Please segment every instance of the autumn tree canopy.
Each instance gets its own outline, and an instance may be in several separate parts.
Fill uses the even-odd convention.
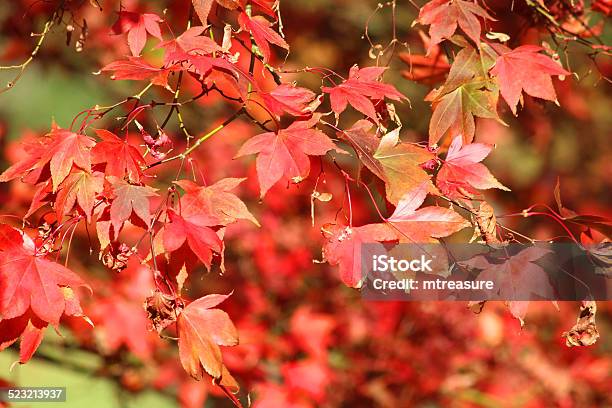
[[[39,359],[67,365],[51,349],[85,352],[102,357],[100,365],[86,373],[110,380],[132,394],[152,389],[186,407],[201,407],[209,397],[236,406],[274,407],[403,406],[457,401],[458,406],[494,406],[512,395],[529,406],[602,406],[608,403],[610,359],[603,356],[611,308],[606,302],[547,303],[369,302],[358,296],[363,283],[361,248],[363,243],[476,243],[496,249],[514,243],[568,242],[593,251],[605,274],[610,274],[609,162],[609,18],[612,8],[608,1],[503,1],[434,0],[429,2],[222,0],[165,1],[57,0],[44,2],[18,0],[1,13],[0,128],[6,161],[1,175],[3,208],[0,229],[0,350],[19,350],[13,359],[26,367]],[[38,90],[59,83],[43,102],[43,115],[33,108]],[[525,253],[507,257],[508,265],[535,261],[543,254]],[[0,370],[0,384],[17,385],[6,366]],[[59,105],[71,113],[57,117]],[[86,100],[71,102],[82,91]]]

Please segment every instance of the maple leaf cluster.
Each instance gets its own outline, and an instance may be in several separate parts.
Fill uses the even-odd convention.
[[[426,99],[432,103],[433,112],[429,129],[429,144],[436,144],[446,135],[462,135],[465,143],[471,143],[475,132],[475,117],[499,120],[502,124],[498,111],[498,99],[500,93],[513,113],[517,115],[517,106],[523,103],[523,92],[533,97],[558,102],[551,77],[555,76],[563,78],[571,73],[564,69],[559,62],[542,53],[543,47],[532,45],[524,45],[512,49],[502,43],[489,40],[483,36],[482,22],[495,20],[484,8],[476,3],[458,0],[429,2],[421,8],[417,22],[429,26],[429,38],[422,36],[427,47],[427,57],[403,54],[403,60],[409,64],[420,63],[425,71],[429,70],[429,75],[420,78],[407,71],[404,75],[410,79],[422,81],[431,78],[432,67],[437,70],[449,70],[442,86],[430,92]],[[454,52],[452,64],[438,65],[447,61],[447,57],[441,55],[442,49],[441,43],[448,52],[450,44],[458,47],[458,51]],[[456,31],[460,28],[465,37]]]
[[[225,252],[234,250],[226,236],[248,235],[252,261],[263,275],[252,278],[296,291],[294,271],[313,268],[309,250],[300,233],[250,231],[241,223],[266,228],[279,222],[265,210],[256,218],[239,195],[251,191],[274,212],[287,213],[303,209],[291,189],[310,189],[312,225],[316,224],[314,207],[325,206],[321,233],[323,261],[338,267],[340,281],[352,288],[362,287],[361,248],[363,243],[438,243],[470,228],[472,239],[498,248],[516,238],[499,223],[484,190],[510,191],[483,163],[495,146],[475,140],[478,117],[504,123],[499,95],[515,116],[526,96],[558,102],[552,78],[571,75],[543,46],[523,45],[512,48],[484,34],[496,15],[477,3],[463,0],[433,0],[422,7],[416,22],[429,27],[429,36],[422,34],[428,54],[399,56],[417,70],[403,73],[408,79],[438,86],[425,97],[432,107],[427,142],[415,142],[414,133],[405,131],[397,114],[407,99],[394,85],[384,82],[387,66],[350,67],[347,78],[326,68],[308,67],[298,71],[321,80],[319,89],[308,89],[283,78],[296,72],[277,67],[275,51],[288,52],[290,48],[283,34],[278,2],[267,0],[192,0],[193,12],[186,27],[173,33],[164,15],[121,10],[112,26],[112,38],[125,40],[126,57],[104,61],[102,69],[113,80],[141,81],[145,89],[111,106],[95,106],[77,115],[69,129],[54,125],[46,135],[25,141],[22,156],[0,175],[0,183],[17,180],[32,186],[33,195],[23,219],[29,228],[0,224],[0,350],[20,341],[20,363],[26,363],[40,345],[47,327],[69,326],[84,344],[99,346],[104,354],[118,354],[124,348],[145,361],[155,360],[168,337],[177,339],[178,360],[185,371],[156,379],[156,388],[177,383],[203,398],[187,379],[212,378],[211,388],[226,395],[236,406],[241,406],[234,370],[240,372],[244,349],[238,349],[240,326],[244,327],[248,338],[263,339],[258,315],[276,317],[265,295],[246,282],[244,292],[231,296],[231,288],[194,299],[191,288],[200,287],[203,274],[226,273]],[[298,308],[291,320],[292,343],[271,351],[256,347],[254,361],[264,354],[303,353],[304,357],[283,365],[279,374],[285,379],[286,389],[260,381],[253,386],[263,396],[256,406],[297,406],[309,399],[323,404],[326,381],[336,380],[327,367],[334,320],[305,308]],[[74,236],[88,239],[89,248],[112,275],[114,291],[96,290],[105,284],[92,275],[90,283],[69,269],[70,246]],[[181,112],[189,105],[199,110],[214,93],[235,110],[229,118],[193,135]],[[539,268],[535,262],[545,253],[527,249],[499,265],[479,256],[463,266],[510,278],[518,268],[522,278]],[[587,229],[581,243],[610,235],[610,221],[603,217],[580,215],[562,206],[559,185],[555,191],[558,209],[548,214],[558,223]],[[225,152],[209,151],[204,172],[194,157],[203,145],[233,123],[245,126],[247,121],[259,132],[243,131],[240,147],[230,143]],[[236,313],[239,325],[219,305],[231,311],[233,296],[247,297],[255,313]],[[377,221],[356,221],[361,193],[376,210]],[[221,160],[227,155],[253,170],[254,177],[228,177],[232,165]],[[95,128],[103,118],[126,108],[116,129]],[[510,312],[523,323],[528,304],[511,301]],[[280,236],[295,245],[281,256],[274,249]],[[174,180],[164,185],[167,168],[176,164]],[[351,327],[349,337],[360,338],[358,323],[344,322]],[[164,107],[170,112],[158,123],[153,114]],[[166,131],[175,116],[179,137]],[[567,339],[573,344],[581,342],[577,328]],[[80,287],[94,292],[94,301],[80,303],[90,295]],[[214,183],[203,182],[212,174],[221,174]],[[144,102],[154,91],[163,98]],[[123,380],[137,389],[127,373]],[[65,250],[66,264],[57,263]],[[589,326],[592,339],[597,330]]]

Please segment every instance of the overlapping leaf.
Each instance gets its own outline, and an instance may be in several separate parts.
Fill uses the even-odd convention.
[[[445,237],[471,225],[468,221],[456,212],[448,208],[435,206],[429,206],[418,209],[423,203],[429,190],[428,182],[425,182],[405,194],[399,202],[393,214],[387,220],[391,225],[397,235],[397,239],[401,242],[412,243],[419,243],[436,242],[435,239]]]
[[[142,14],[126,11],[121,11],[117,22],[113,25],[112,29],[115,34],[128,33],[127,40],[133,56],[139,56],[146,43],[147,37],[147,32],[151,35],[161,40],[162,37],[159,23],[163,21],[160,17],[155,14],[148,13]]]
[[[298,183],[308,176],[310,169],[310,161],[307,155],[324,155],[329,151],[336,148],[335,144],[322,132],[314,128],[320,117],[319,115],[314,115],[311,119],[304,121],[295,121],[288,127],[277,132],[269,132],[258,135],[248,140],[240,149],[236,157],[258,153],[256,165],[262,198],[270,188],[284,176],[291,178],[293,182]]]
[[[357,288],[362,286],[364,278],[361,266],[361,246],[365,243],[393,241],[397,240],[397,236],[393,230],[387,225],[383,224],[370,224],[358,227],[353,227],[336,224],[325,224],[321,230],[326,240],[323,247],[323,258],[331,265],[338,265],[341,279],[347,286]]]
[[[382,168],[386,185],[386,193],[388,201],[395,204],[407,193],[422,185],[424,183],[430,193],[437,193],[436,189],[430,181],[430,177],[420,165],[427,162],[435,157],[432,153],[425,148],[409,143],[404,143],[399,141],[399,128],[388,133],[382,138],[372,158],[378,160]]]
[[[262,92],[261,96],[269,110],[275,115],[280,116],[285,113],[295,116],[299,116],[311,114],[318,105],[317,103],[311,104],[315,100],[316,94],[308,89],[288,84],[282,84],[269,92]]]
[[[357,154],[361,164],[365,165],[369,170],[383,181],[387,181],[387,177],[385,174],[385,170],[379,160],[373,157],[380,143],[380,139],[370,132],[373,126],[371,122],[367,120],[359,120],[348,129],[337,133],[338,137],[350,143]]]
[[[274,44],[287,50],[289,50],[289,46],[283,38],[270,27],[270,22],[261,16],[250,17],[246,13],[242,12],[238,17],[238,21],[242,29],[250,32],[263,57],[263,62],[269,62],[271,55],[270,44]]]
[[[457,134],[463,135],[466,144],[472,141],[475,131],[475,116],[484,118],[495,119],[498,117],[496,110],[497,100],[498,96],[497,92],[486,89],[483,83],[476,82],[463,85],[460,86],[453,91],[441,97],[433,103],[433,113],[430,121],[429,130],[429,144],[434,145],[446,134],[454,135]]]
[[[474,117],[495,119],[502,123],[497,114],[498,88],[496,83],[489,77],[488,72],[495,62],[496,52],[484,43],[479,50],[469,46],[462,49],[457,55],[452,65],[448,76],[443,86],[433,91],[425,99],[432,102],[433,112],[429,128],[429,145],[437,144],[444,135],[451,135],[462,134],[465,143],[470,143],[473,139],[475,131],[475,124]]]
[[[200,215],[205,215],[210,217],[215,220],[216,225],[227,225],[234,222],[239,219],[243,219],[248,220],[259,226],[258,222],[245,205],[235,194],[228,192],[234,189],[246,179],[243,178],[228,178],[220,180],[216,183],[209,186],[201,186],[189,180],[181,180],[174,182],[187,192],[181,198],[181,208],[183,216]]]
[[[149,227],[151,221],[150,206],[150,197],[157,196],[156,190],[152,187],[136,185],[131,184],[124,180],[116,178],[112,176],[108,178],[112,185],[112,192],[113,198],[110,210],[110,219],[116,232],[120,230],[124,222],[128,220],[133,213]]]
[[[138,149],[127,141],[118,137],[111,132],[103,129],[99,129],[95,131],[102,140],[91,150],[92,158],[92,164],[105,163],[105,174],[108,176],[114,176],[118,178],[122,178],[126,177],[131,181],[135,183],[139,183],[143,175],[142,167],[146,164],[144,158]]]
[[[550,298],[554,292],[547,274],[535,261],[551,253],[549,249],[533,246],[524,249],[512,256],[496,257],[491,258],[484,255],[479,255],[468,260],[460,262],[463,267],[471,269],[477,269],[481,270],[478,276],[478,280],[495,282],[495,290],[500,299],[514,299],[508,302],[512,314],[523,323],[530,297],[534,294],[543,298]]]
[[[12,319],[25,314],[31,308],[32,312],[41,320],[57,326],[63,313],[80,311],[77,300],[75,305],[74,293],[69,289],[87,285],[80,277],[66,267],[37,255],[34,243],[30,238],[8,226],[2,224],[2,240],[0,244],[0,320]]]
[[[450,146],[445,160],[436,177],[436,184],[443,193],[451,197],[469,197],[478,192],[474,189],[485,189],[496,188],[508,191],[510,190],[500,183],[481,162],[492,151],[492,146],[484,144],[476,143],[468,144],[462,147],[462,139],[459,134],[453,140]]]
[[[29,310],[28,312],[15,318],[2,320],[0,318],[0,351],[13,345],[17,340],[21,339],[19,358],[19,364],[26,364],[31,358],[40,344],[44,336],[44,332],[48,324],[38,318]]]
[[[207,27],[200,26],[196,26],[190,28],[174,39],[160,43],[157,48],[163,48],[167,51],[164,57],[164,62],[167,66],[178,60],[184,59],[188,55],[209,55],[215,52],[222,52],[221,48],[214,40],[203,34]]]
[[[168,77],[171,72],[176,70],[176,67],[160,68],[155,67],[150,64],[141,57],[135,57],[131,56],[126,60],[114,61],[102,68],[102,72],[110,71],[115,72],[111,75],[111,79],[116,80],[149,80],[155,85],[166,87],[168,86]]]
[[[475,44],[480,45],[480,38],[482,27],[479,18],[488,19],[494,19],[480,6],[474,2],[462,0],[433,0],[424,5],[419,12],[418,23],[425,25],[430,25],[429,34],[431,38],[430,48],[446,39],[451,39],[458,26]]]
[[[89,172],[91,168],[90,150],[95,144],[94,140],[87,136],[75,133],[69,130],[60,128],[54,125],[51,132],[38,142],[31,143],[27,147],[28,155],[5,171],[0,177],[0,181],[8,181],[20,176],[25,177],[28,173],[33,172],[39,175],[45,166],[49,164],[54,193],[60,184],[69,174],[73,165]]]
[[[241,4],[240,0],[192,0],[194,9],[199,18],[203,25],[208,25],[208,18],[213,5],[216,3],[217,4],[228,9],[233,10],[237,8]]]
[[[556,102],[556,94],[552,82],[551,76],[563,76],[571,74],[550,58],[540,53],[543,49],[539,46],[523,45],[501,55],[497,59],[493,68],[490,73],[498,79],[501,94],[515,115],[516,108],[521,98],[522,91],[534,97]]]
[[[201,380],[205,372],[222,384],[237,388],[235,382],[223,364],[222,355],[219,346],[234,346],[238,344],[238,335],[235,327],[226,313],[215,307],[230,296],[213,294],[205,296],[189,304],[180,314],[177,321],[179,354],[183,367],[188,374],[197,380]]]
[[[61,184],[55,200],[55,208],[58,219],[61,220],[63,216],[72,210],[77,203],[81,209],[85,214],[88,221],[90,220],[96,199],[96,196],[103,191],[104,183],[104,175],[100,172],[87,172],[83,170],[78,170],[72,172]]]
[[[210,227],[218,224],[215,219],[203,214],[184,217],[172,210],[168,210],[168,215],[171,222],[164,224],[163,235],[163,243],[164,249],[168,252],[176,251],[186,243],[190,249],[207,268],[210,269],[213,253],[220,253],[222,249],[222,243],[216,232]]]
[[[381,83],[379,80],[386,69],[385,67],[372,67],[360,68],[355,64],[350,70],[348,79],[336,86],[332,87],[323,87],[322,91],[330,94],[331,106],[336,115],[340,115],[346,108],[349,103],[352,106],[357,110],[378,123],[375,106],[371,100],[381,100],[386,97],[392,100],[400,101],[406,99],[393,85]]]

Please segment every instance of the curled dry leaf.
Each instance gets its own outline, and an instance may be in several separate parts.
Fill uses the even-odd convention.
[[[472,242],[481,236],[488,245],[493,245],[500,244],[500,242],[496,235],[496,231],[497,223],[493,207],[488,202],[484,201],[480,203],[480,204],[474,216],[474,219],[476,226],[473,237],[469,242]]]
[[[579,316],[576,323],[568,332],[564,332],[562,335],[566,340],[566,346],[570,347],[579,346],[589,346],[594,344],[600,336],[596,326],[595,319],[597,309],[596,302],[592,301],[584,301],[581,307]]]

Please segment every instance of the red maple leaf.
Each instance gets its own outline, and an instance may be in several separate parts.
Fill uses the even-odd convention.
[[[199,214],[209,216],[214,219],[216,225],[227,225],[234,222],[239,219],[243,219],[248,220],[259,226],[259,223],[249,211],[243,201],[229,191],[234,189],[246,179],[243,178],[228,178],[220,180],[216,183],[209,186],[201,186],[189,180],[181,180],[174,182],[187,192],[181,198],[181,205],[182,215],[186,217]]]
[[[271,58],[270,44],[274,44],[287,50],[289,49],[289,46],[281,36],[270,28],[270,22],[261,16],[249,17],[246,13],[242,12],[238,17],[238,21],[242,29],[251,33],[263,57],[263,61],[267,63]]]
[[[26,235],[6,225],[1,225],[0,244],[0,316],[2,320],[15,318],[27,313],[29,308],[41,320],[57,326],[63,313],[79,315],[80,309],[78,302],[72,289],[81,286],[87,286],[79,276],[62,265],[49,260],[38,254],[34,242]]]
[[[359,68],[356,64],[350,69],[349,78],[339,85],[332,87],[323,87],[322,91],[330,94],[331,106],[336,115],[340,115],[346,108],[349,103],[358,111],[377,122],[376,110],[371,99],[381,100],[386,97],[393,100],[399,101],[406,98],[392,85],[381,83],[379,79],[386,69],[386,67],[373,67]]]
[[[156,189],[146,186],[133,185],[124,180],[112,176],[108,178],[112,185],[112,194],[114,197],[110,209],[110,219],[116,233],[120,230],[124,222],[129,219],[133,212],[141,220],[148,226],[150,226],[151,218],[149,197],[157,196]]]
[[[86,171],[91,171],[91,164],[90,149],[96,144],[90,137],[72,132],[65,129],[55,128],[50,134],[53,140],[48,151],[44,157],[45,161],[49,157],[52,182],[53,180],[53,190],[56,191],[58,186],[68,175],[74,165]]]
[[[424,182],[420,186],[405,194],[399,202],[393,214],[387,220],[395,231],[400,242],[413,243],[418,243],[435,242],[435,239],[445,237],[471,225],[467,220],[462,217],[456,212],[448,208],[435,206],[429,206],[417,209],[422,205],[429,190],[428,182]]]
[[[19,363],[24,364],[28,362],[40,344],[44,335],[44,331],[48,324],[38,318],[29,309],[28,312],[15,318],[2,320],[0,318],[0,351],[14,344],[17,340],[21,339],[19,358]]]
[[[208,36],[202,35],[207,28],[202,26],[196,26],[188,29],[175,39],[163,42],[158,45],[158,48],[166,48],[166,54],[164,58],[165,64],[168,64],[177,59],[184,59],[186,54],[203,55],[207,55],[216,52],[221,52],[222,48],[212,39]]]
[[[479,143],[473,143],[462,146],[462,136],[458,135],[453,140],[450,146],[445,160],[437,175],[436,182],[437,187],[445,194],[451,197],[470,197],[478,192],[474,189],[485,189],[496,188],[508,191],[510,190],[500,183],[481,162],[490,153],[492,146]]]
[[[261,198],[265,195],[268,190],[285,175],[291,178],[293,182],[298,183],[308,176],[310,169],[310,161],[307,155],[324,155],[329,151],[336,148],[335,144],[322,132],[312,127],[320,120],[320,115],[314,115],[311,119],[304,121],[295,121],[288,127],[277,132],[269,132],[258,135],[248,140],[240,149],[235,157],[258,153],[256,164],[257,172],[261,190]]]
[[[547,56],[539,53],[543,48],[538,46],[530,45],[523,45],[500,55],[490,73],[498,79],[501,94],[515,115],[517,105],[521,98],[522,91],[534,97],[557,102],[556,95],[552,82],[551,75],[559,76],[570,75],[571,73],[562,68],[559,64]]]
[[[141,57],[135,57],[131,56],[126,60],[114,61],[102,68],[101,71],[114,71],[110,78],[114,80],[149,80],[155,85],[166,87],[168,86],[168,75],[172,72],[177,70],[178,68],[173,66],[166,68],[157,68],[151,65]]]
[[[206,215],[194,215],[187,217],[183,217],[172,210],[168,210],[168,215],[171,222],[165,224],[163,231],[163,243],[164,249],[168,252],[176,251],[186,243],[191,250],[206,267],[210,270],[213,252],[220,253],[222,250],[222,241],[214,230],[210,227],[216,225],[215,220]]]
[[[115,176],[119,178],[123,178],[127,176],[129,180],[135,183],[139,183],[143,174],[142,167],[146,164],[144,159],[139,150],[125,139],[120,138],[111,132],[103,129],[99,129],[95,131],[102,140],[91,150],[92,158],[92,163],[96,164],[101,163],[106,163],[105,174],[109,176]]]
[[[481,25],[478,17],[494,20],[484,9],[474,2],[462,0],[433,0],[424,5],[419,12],[418,23],[425,25],[430,25],[429,34],[431,38],[431,42],[428,49],[428,55],[435,45],[443,41],[443,39],[450,39],[455,32],[458,25],[465,33],[476,45],[480,45]]]
[[[228,61],[224,56],[224,50],[213,40],[209,36],[202,35],[207,28],[200,26],[196,26],[189,29],[175,39],[159,43],[158,48],[165,48],[164,62],[165,66],[173,66],[173,64],[187,63],[187,70],[198,75],[207,76],[213,68],[236,76],[242,74],[249,77],[247,74],[239,70],[237,66]]]
[[[388,218],[386,223],[369,224],[358,227],[353,227],[334,224],[327,224],[323,226],[322,231],[327,240],[323,248],[323,257],[332,265],[339,265],[341,277],[344,283],[351,287],[361,287],[364,278],[361,266],[361,251],[363,243],[388,242],[422,243],[435,242],[439,238],[448,236],[471,225],[468,221],[452,210],[447,208],[431,206],[418,209],[423,203],[429,189],[428,182],[424,182],[417,188],[405,194],[398,204],[392,216]]]
[[[126,11],[120,11],[119,18],[112,28],[114,34],[128,33],[127,40],[131,52],[133,56],[139,56],[146,43],[147,37],[147,32],[158,39],[162,39],[159,23],[163,21],[160,17],[155,14],[148,13],[142,14]]]
[[[33,214],[39,209],[53,199],[54,196],[52,192],[52,181],[49,179],[38,184],[31,203],[27,213],[25,214],[24,218],[29,218]]]
[[[29,144],[27,148],[28,155],[5,171],[0,177],[0,181],[8,181],[19,176],[25,176],[32,171],[38,177],[45,166],[49,163],[54,193],[59,185],[68,175],[74,165],[86,171],[91,171],[90,149],[95,145],[95,141],[87,136],[75,133],[69,130],[60,128],[54,124],[52,130],[42,140]]]
[[[210,12],[215,3],[229,10],[235,10],[239,8],[245,9],[247,5],[247,0],[192,0],[194,9],[203,24],[207,25]],[[276,0],[252,0],[248,2],[259,7],[263,12],[276,19],[276,14],[273,8]]]
[[[61,220],[63,216],[72,210],[77,203],[86,216],[89,222],[95,204],[96,196],[103,191],[104,185],[104,175],[100,172],[87,172],[83,170],[77,170],[72,172],[60,185],[55,201],[55,208],[58,220]]]
[[[282,84],[269,92],[262,92],[261,96],[265,104],[272,113],[279,116],[285,113],[295,116],[300,116],[310,114],[319,106],[318,101],[313,102],[317,94],[307,89],[288,84]]]
[[[215,307],[230,296],[214,294],[205,296],[194,301],[185,307],[180,314],[177,321],[179,354],[183,367],[188,374],[197,380],[201,380],[205,372],[222,384],[230,382],[235,382],[223,364],[220,346],[233,346],[238,344],[238,333],[226,312]]]
[[[495,282],[494,292],[495,298],[505,300],[508,304],[512,314],[523,323],[529,301],[524,299],[528,299],[534,294],[542,298],[551,298],[553,291],[548,275],[542,267],[534,262],[541,258],[553,252],[549,249],[534,246],[523,249],[515,255],[507,256],[506,251],[501,257],[495,254],[491,256],[479,255],[459,263],[462,267],[481,270],[477,278],[479,280]]]
[[[4,171],[0,176],[0,182],[6,182],[19,177],[25,182],[29,182],[33,184],[37,183],[38,179],[41,174],[43,165],[40,165],[39,162],[46,153],[47,151],[50,138],[36,138],[33,140],[23,143],[24,157]],[[38,168],[37,172],[32,171]]]
[[[325,224],[321,230],[327,240],[323,247],[323,258],[331,265],[339,265],[340,276],[342,280],[347,286],[357,288],[362,286],[364,277],[361,266],[361,248],[362,244],[367,243],[393,241],[397,240],[396,234],[388,225],[382,224],[370,224],[358,227],[354,227],[335,224]]]
[[[200,20],[203,25],[208,25],[208,17],[214,2],[214,0],[192,0],[194,9]]]
[[[186,59],[191,65],[188,70],[202,76],[207,76],[214,69],[223,73],[231,73],[232,83],[236,83],[236,77],[240,74],[246,76],[248,80],[252,80],[248,75],[241,71],[234,65],[225,59],[224,58],[207,56],[193,56]],[[217,83],[214,79],[210,82]]]
[[[240,6],[244,7],[246,2],[245,0],[192,0],[194,9],[195,10],[203,25],[207,25],[210,12],[214,3],[231,10],[238,8]]]

